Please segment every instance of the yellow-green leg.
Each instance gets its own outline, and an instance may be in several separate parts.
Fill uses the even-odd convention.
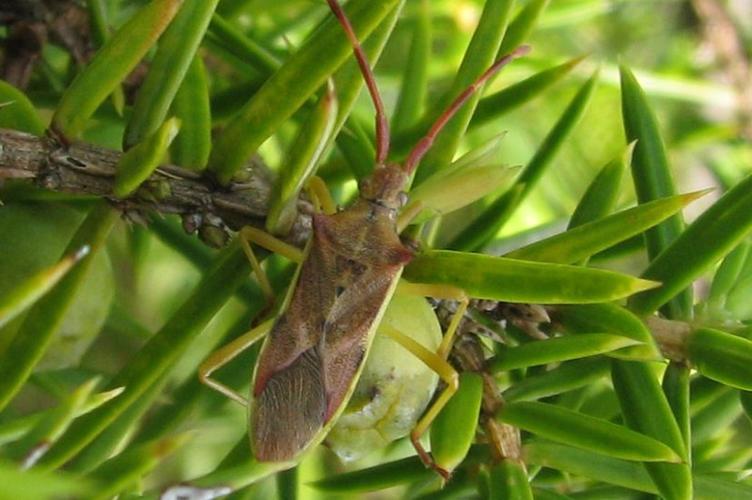
[[[264,322],[213,353],[199,366],[199,377],[202,383],[223,394],[229,398],[247,406],[246,398],[224,385],[209,377],[212,373],[226,364],[263,337],[270,331],[274,323],[274,317]],[[255,244],[281,255],[298,264],[302,262],[304,257],[303,251],[289,244],[258,228],[248,226],[240,229],[239,236],[242,247],[251,264],[253,271],[256,275],[263,293],[270,304],[274,302],[274,294],[268,279],[253,251],[251,244]],[[310,188],[316,198],[316,204],[326,211],[335,212],[336,208],[326,186],[320,178],[314,176]]]
[[[386,334],[419,359],[437,374],[446,383],[446,387],[417,423],[411,433],[411,441],[422,461],[428,466],[432,467],[447,480],[449,476],[448,472],[438,467],[422,445],[420,439],[440,412],[457,390],[459,377],[457,372],[447,361],[458,326],[467,308],[469,299],[464,291],[456,287],[446,285],[409,283],[403,280],[398,285],[398,293],[406,293],[445,299],[457,300],[459,305],[452,318],[439,347],[435,353],[420,344],[398,330],[386,324],[379,325]]]
[[[459,377],[457,371],[443,358],[388,324],[382,324],[379,329],[398,343],[436,373],[447,385],[440,395],[419,420],[411,432],[410,437],[412,443],[422,461],[428,466],[433,468],[444,477],[448,479],[448,472],[437,466],[420,442],[421,437],[429,427],[431,423],[457,390],[459,383]]]
[[[437,352],[440,357],[445,360],[447,359],[452,346],[457,329],[467,309],[469,302],[469,298],[465,292],[460,288],[449,285],[435,284],[413,283],[401,280],[398,286],[399,293],[404,293],[422,296],[426,296],[439,299],[454,300],[458,302],[458,306],[443,337],[442,342]]]
[[[246,398],[224,385],[210,378],[211,373],[223,366],[264,336],[272,329],[274,318],[268,320],[211,354],[199,367],[199,377],[202,383],[232,399],[244,405],[248,404]],[[250,262],[262,290],[267,300],[268,307],[274,303],[274,294],[268,279],[253,251],[251,244],[255,244],[286,257],[294,262],[299,263],[303,261],[303,252],[295,247],[258,228],[248,226],[240,229],[239,238],[243,249]]]
[[[274,317],[264,322],[211,354],[199,367],[199,377],[202,383],[245,406],[247,402],[246,398],[224,385],[209,377],[212,373],[226,364],[236,357],[266,335],[271,329],[274,323]]]
[[[336,213],[337,209],[336,205],[326,184],[319,176],[312,176],[307,183],[307,190],[314,204],[315,210],[330,215]]]
[[[274,293],[267,277],[253,251],[251,244],[255,244],[286,257],[292,261],[298,263],[302,262],[303,258],[303,252],[299,249],[285,242],[262,230],[254,227],[246,226],[240,230],[238,235],[243,249],[247,257],[251,264],[252,269],[258,280],[260,286],[268,304],[272,304],[274,300]]]

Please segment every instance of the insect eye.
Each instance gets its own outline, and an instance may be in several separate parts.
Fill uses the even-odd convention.
[[[400,207],[404,207],[407,203],[408,201],[408,197],[407,193],[403,192],[400,192],[398,196],[398,200],[399,204]]]

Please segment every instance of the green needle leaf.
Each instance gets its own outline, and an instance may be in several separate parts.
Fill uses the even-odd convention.
[[[687,345],[690,362],[701,373],[707,377],[727,385],[748,391],[752,390],[752,341],[717,330],[706,328],[700,328],[690,334]]]
[[[723,195],[720,199],[701,215],[659,255],[650,264],[643,274],[644,278],[660,280],[663,284],[661,289],[636,296],[630,302],[630,306],[639,314],[648,314],[654,311],[688,286],[704,272],[740,243],[752,229],[752,174]]]
[[[210,159],[209,167],[222,183],[227,183],[266,139],[314,93],[337,68],[351,56],[351,47],[340,25],[333,16],[329,16],[303,47],[272,75],[252,98],[227,125],[215,142]],[[389,13],[399,0],[355,0],[347,4],[346,13],[359,40],[363,41]]]
[[[504,194],[495,201],[463,231],[449,243],[448,248],[459,250],[476,250],[480,248],[496,235],[503,225],[521,202],[534,187],[552,161],[561,146],[584,114],[593,92],[598,78],[597,71],[579,90],[534,155],[517,180],[518,190],[513,189]]]
[[[604,379],[610,372],[610,364],[607,360],[599,357],[572,361],[563,363],[556,368],[534,376],[527,377],[513,385],[503,392],[504,399],[508,402],[527,401],[545,398],[590,385]]]
[[[749,243],[742,242],[724,258],[714,276],[707,301],[709,306],[713,312],[717,312],[724,307],[728,295],[734,288],[737,282],[743,275],[743,271],[750,255],[750,250],[752,247]]]
[[[585,56],[581,56],[554,67],[544,70],[488,96],[481,98],[469,126],[471,128],[482,125],[507,113],[543,94],[548,89],[566,76],[583,60]]]
[[[188,169],[199,171],[205,169],[211,150],[211,130],[212,126],[207,75],[201,58],[197,53],[187,71],[173,102],[172,109],[176,118],[180,120],[181,126],[180,131],[171,146],[171,155],[174,163]]]
[[[153,0],[133,15],[96,54],[90,63],[76,78],[63,95],[52,120],[52,128],[67,139],[74,139],[79,135],[88,120],[103,101],[115,90],[118,85],[131,71],[156,41],[172,20],[181,4],[181,0]]]
[[[147,180],[163,160],[172,141],[178,133],[180,126],[180,120],[173,117],[165,122],[155,133],[123,154],[117,164],[117,171],[113,188],[113,194],[119,198],[124,198],[134,193],[143,182]]]
[[[418,457],[414,456],[404,459],[360,470],[334,475],[308,484],[315,489],[332,493],[353,493],[379,490],[402,484],[431,478],[435,473],[425,467]]]
[[[622,65],[620,69],[622,98],[622,110],[625,133],[629,142],[637,141],[632,159],[632,175],[638,200],[642,203],[676,194],[663,141],[660,132],[657,120],[642,89],[634,76],[628,68]],[[653,260],[673,242],[683,230],[683,219],[681,214],[677,214],[646,233],[645,238],[649,259]],[[670,319],[690,318],[692,313],[692,297],[691,290],[687,289],[670,305]],[[671,298],[680,291],[676,289]]]
[[[612,211],[618,199],[623,173],[631,159],[634,143],[628,145],[625,152],[605,165],[591,183],[582,197],[570,219],[568,229],[574,228],[583,224],[603,218]]]
[[[0,409],[4,408],[21,388],[36,364],[40,360],[62,322],[63,317],[71,304],[75,294],[87,273],[93,260],[91,255],[84,259],[62,279],[30,309],[12,342],[8,347],[0,364]],[[117,213],[109,207],[106,202],[101,202],[93,209],[74,235],[65,253],[72,254],[88,244],[94,254],[103,245],[109,232],[117,217]]]
[[[540,17],[548,5],[551,0],[532,0],[525,5],[510,23],[499,50],[500,55],[505,54],[522,44],[526,42],[533,31]]]
[[[90,250],[90,246],[84,245],[72,254],[65,257],[58,263],[49,268],[43,270],[19,284],[9,292],[0,297],[0,328],[35,302],[59,282],[72,267],[76,263],[86,256]]]
[[[656,488],[641,464],[608,457],[595,453],[541,440],[536,440],[523,446],[525,463],[548,467],[589,478],[593,480],[617,485],[634,490],[657,494]]]
[[[459,69],[453,81],[452,86],[443,102],[447,104],[464,90],[496,60],[499,47],[506,31],[509,17],[515,1],[509,0],[487,0],[479,21]],[[452,161],[480,97],[477,91],[445,126],[438,136],[417,170],[415,177],[416,186],[439,170],[449,165]],[[435,111],[440,112],[444,106],[436,106]]]
[[[609,271],[557,264],[530,262],[485,255],[441,250],[425,252],[417,255],[405,270],[404,277],[410,281],[425,283],[441,283],[455,286],[464,290],[471,297],[513,302],[546,304],[567,303],[588,303],[615,300],[658,285],[656,283]]]
[[[0,127],[15,129],[39,136],[44,134],[45,127],[38,114],[34,106],[24,93],[15,87],[0,79]]]
[[[9,454],[18,461],[22,460],[23,468],[32,467],[39,459],[60,436],[75,417],[82,413],[83,408],[99,380],[97,376],[77,388],[57,406],[53,408],[20,440],[9,449]]]
[[[124,134],[123,149],[127,150],[155,133],[165,120],[171,104],[193,60],[219,0],[183,0],[180,10],[160,40],[155,56],[150,65],[149,70],[136,98],[131,116]]]
[[[425,222],[433,217],[452,212],[478,200],[491,192],[503,189],[503,187],[510,184],[518,169],[497,165],[470,164],[464,167],[450,168],[438,172],[410,192],[409,203],[403,210],[408,213],[419,204],[423,210],[411,223],[418,224]]]
[[[613,335],[592,333],[573,336],[560,337],[533,342],[509,348],[505,350],[489,362],[490,370],[495,373],[515,369],[582,358],[596,355],[635,345],[636,341],[627,337]]]
[[[505,255],[505,257],[536,261],[553,262],[569,264],[578,262],[650,228],[676,213],[689,203],[706,194],[706,190],[661,199],[646,203],[576,227],[565,232],[526,246]]]
[[[392,119],[394,133],[399,133],[415,125],[420,118],[424,108],[428,85],[428,69],[431,53],[431,15],[428,0],[421,0],[414,20],[413,35],[410,46],[408,59],[409,63],[405,65],[400,92]]]
[[[450,473],[463,461],[469,450],[476,433],[477,423],[483,395],[483,379],[478,373],[464,372],[460,374],[458,390],[444,407],[432,423],[430,429],[431,454],[437,465]]]
[[[267,229],[274,234],[286,235],[291,229],[297,215],[297,203],[300,192],[307,181],[313,175],[327,144],[334,127],[337,114],[337,104],[335,90],[330,79],[325,91],[301,128],[296,139],[292,144],[283,163],[284,167],[281,171],[272,192],[269,212],[266,223]]]
[[[680,455],[686,463],[687,454],[683,436],[668,402],[651,367],[647,363],[612,360],[612,381],[620,403],[624,420],[628,427],[665,443]],[[689,467],[685,464],[644,463],[644,465],[661,494],[666,498],[688,500],[692,499],[692,482]]]
[[[681,459],[677,453],[665,444],[657,440],[601,419],[555,405],[537,402],[518,402],[505,405],[499,413],[500,420],[548,439],[605,455],[610,457],[628,460],[680,462]]]
[[[208,322],[233,294],[235,289],[247,277],[247,261],[237,244],[225,250],[213,268],[202,280],[190,296],[159,331],[147,342],[129,364],[124,367],[109,383],[108,388],[125,387],[123,393],[117,398],[103,405],[96,410],[76,420],[70,428],[40,461],[40,467],[55,468],[66,462],[91,441],[164,375]]]
[[[663,360],[662,355],[650,331],[640,319],[628,310],[618,305],[607,303],[603,304],[561,305],[551,312],[551,317],[569,333],[577,334],[595,332],[605,332],[631,338],[641,344],[612,353],[612,356],[624,359],[653,360]]]

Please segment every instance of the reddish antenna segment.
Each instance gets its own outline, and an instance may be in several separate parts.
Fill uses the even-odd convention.
[[[368,89],[376,110],[375,124],[376,130],[376,161],[377,165],[383,165],[386,161],[389,151],[389,143],[390,137],[389,126],[382,101],[376,84],[374,75],[371,69],[366,56],[355,33],[349,20],[341,8],[337,0],[326,0],[332,11],[343,27],[345,32],[353,47],[353,51]]]
[[[437,119],[426,134],[414,147],[408,155],[403,165],[404,171],[409,175],[411,175],[423,156],[428,152],[437,136],[443,128],[454,115],[471,96],[491,77],[512,60],[529,52],[530,47],[524,45],[517,48],[510,53],[500,58],[460,94]]]

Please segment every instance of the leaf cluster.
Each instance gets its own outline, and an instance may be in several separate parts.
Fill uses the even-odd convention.
[[[713,82],[708,75],[731,68],[729,52],[712,69],[697,62],[698,46],[714,42],[695,2],[609,2],[590,0],[467,1],[349,0],[345,10],[373,66],[392,121],[392,160],[401,160],[452,99],[494,61],[524,43],[534,48],[478,92],[447,125],[414,176],[411,192],[420,215],[407,231],[424,249],[404,271],[408,280],[461,286],[474,299],[460,333],[483,354],[474,369],[460,364],[460,396],[439,418],[429,438],[437,456],[454,471],[446,485],[414,455],[404,439],[344,466],[323,446],[292,470],[280,472],[250,459],[243,412],[199,384],[195,372],[205,356],[261,319],[266,301],[236,241],[214,251],[205,242],[224,245],[229,229],[211,210],[174,216],[128,212],[128,200],[158,200],[165,186],[149,181],[160,167],[231,190],[247,187],[252,157],[274,173],[265,228],[282,236],[307,217],[298,208],[320,200],[305,193],[314,172],[326,182],[340,206],[357,196],[355,184],[374,167],[373,114],[349,41],[323,2],[222,0],[85,1],[0,7],[3,72],[0,82],[0,126],[66,144],[79,141],[122,150],[111,197],[55,192],[53,179],[18,180],[21,165],[0,176],[0,498],[153,498],[166,486],[183,483],[235,498],[316,498],[387,490],[394,498],[635,498],[650,494],[669,499],[752,497],[752,362],[752,169],[743,86]],[[218,374],[222,383],[246,391],[256,353],[249,352]],[[263,256],[273,289],[284,292],[293,275],[290,264],[275,256]],[[727,23],[740,45],[750,38],[744,25]],[[543,312],[534,318],[518,313],[524,307]],[[497,440],[497,430],[515,438]]]

